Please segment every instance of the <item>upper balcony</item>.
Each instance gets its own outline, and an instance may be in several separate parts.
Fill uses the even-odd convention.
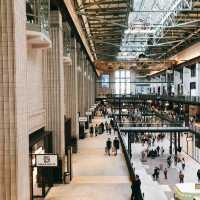
[[[34,48],[47,48],[51,47],[51,42],[49,38],[49,19],[50,5],[50,1],[48,0],[26,0],[26,9],[27,29],[27,36],[28,44],[30,45]]]
[[[72,64],[70,63],[72,63],[71,56],[71,30],[68,23],[64,23],[63,26],[63,59],[64,63]]]

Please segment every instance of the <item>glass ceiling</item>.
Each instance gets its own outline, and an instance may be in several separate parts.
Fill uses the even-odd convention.
[[[119,59],[129,59],[136,58],[140,55],[145,53],[145,51],[149,45],[148,46],[147,42],[150,38],[154,42],[150,45],[163,45],[159,43],[159,38],[163,37],[162,32],[166,26],[174,26],[175,24],[173,18],[177,15],[177,11],[185,10],[191,9],[191,3],[190,5],[191,0],[134,0],[133,7],[133,12],[129,13],[128,25],[128,29],[124,31],[124,36],[121,43],[120,52],[117,57]],[[152,55],[146,55],[147,57]]]

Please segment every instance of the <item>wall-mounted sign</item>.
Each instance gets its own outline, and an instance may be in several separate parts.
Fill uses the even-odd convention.
[[[92,112],[96,109],[91,107],[89,110]]]
[[[92,112],[86,112],[87,117],[88,116],[92,115]]]
[[[193,138],[191,137],[186,137],[187,142],[188,141],[192,141]]]
[[[86,117],[79,117],[79,122],[87,122],[88,120],[88,118]]]
[[[58,163],[58,156],[55,154],[36,154],[36,166],[39,167],[57,167]]]

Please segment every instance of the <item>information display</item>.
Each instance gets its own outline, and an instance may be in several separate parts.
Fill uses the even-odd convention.
[[[58,158],[57,154],[36,154],[36,167],[57,167],[58,163]]]
[[[87,122],[88,120],[88,118],[86,117],[79,117],[79,122]]]

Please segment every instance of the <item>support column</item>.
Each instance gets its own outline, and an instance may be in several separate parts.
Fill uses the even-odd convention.
[[[27,68],[26,63],[27,57],[26,53],[27,49],[26,34],[26,25],[25,0],[0,0],[0,79],[0,152],[0,199],[5,200],[30,200],[30,191],[29,187],[30,183],[29,176],[29,148],[28,123],[27,89]],[[24,190],[24,185],[27,188]]]
[[[131,148],[131,143],[130,132],[128,132],[128,154],[130,157],[131,158],[132,157]]]
[[[174,145],[175,155],[177,155],[177,135],[175,131],[174,133]]]
[[[172,132],[170,132],[170,142],[169,153],[172,154]]]
[[[50,13],[51,23],[50,32],[50,36],[52,43],[52,48],[48,50],[48,65],[46,70],[45,68],[45,90],[48,90],[45,103],[46,109],[46,128],[48,131],[52,131],[53,139],[53,152],[59,154],[60,159],[64,159],[65,150],[64,143],[64,86],[64,76],[63,53],[63,44],[62,21],[62,17],[59,11],[53,11]]]
[[[71,95],[72,101],[72,111],[73,109],[72,115],[73,113],[72,122],[72,135],[76,136],[78,138],[79,129],[78,116],[78,75],[77,70],[78,72],[77,65],[77,41],[75,37],[73,35],[72,40],[72,66],[71,70],[72,76],[71,75],[72,81],[72,91]]]
[[[185,104],[185,126],[189,126],[189,104]]]
[[[178,149],[179,151],[181,146],[180,143],[180,132],[178,132]]]

